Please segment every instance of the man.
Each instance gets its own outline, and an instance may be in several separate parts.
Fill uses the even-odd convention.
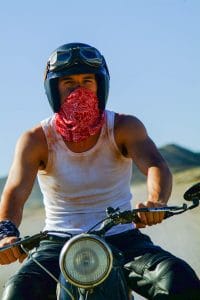
[[[14,242],[19,235],[18,227],[21,223],[23,207],[31,191],[36,176],[38,176],[40,187],[43,194],[46,214],[46,221],[45,230],[59,231],[54,237],[51,242],[41,243],[35,254],[39,261],[50,269],[55,276],[59,277],[58,256],[66,238],[60,232],[66,231],[72,234],[77,234],[85,231],[104,217],[105,209],[109,206],[118,207],[122,210],[129,209],[131,200],[130,183],[133,161],[147,177],[147,186],[148,194],[146,202],[140,203],[137,207],[159,207],[165,205],[170,197],[172,181],[171,175],[166,163],[159,153],[155,145],[148,135],[144,126],[136,117],[119,114],[105,110],[109,88],[109,72],[104,58],[97,49],[88,45],[79,43],[72,43],[61,46],[53,52],[47,64],[44,83],[47,96],[50,104],[55,114],[21,136],[17,144],[13,163],[2,196],[0,210],[0,247]],[[158,247],[153,245],[150,239],[128,224],[114,227],[109,233],[108,240],[124,252],[126,263],[127,280],[130,287],[149,299],[175,299],[179,297],[187,299],[192,295],[199,295],[199,281],[194,272],[186,263]],[[55,283],[30,258],[15,276],[10,279],[5,289],[3,300],[20,299],[47,299],[46,291],[55,290]],[[158,213],[139,213],[140,221],[136,226],[140,228],[162,222],[164,214]],[[17,260],[24,261],[24,256],[17,247],[0,253],[0,264],[8,264]],[[144,274],[137,273],[138,262],[142,271],[148,265]]]

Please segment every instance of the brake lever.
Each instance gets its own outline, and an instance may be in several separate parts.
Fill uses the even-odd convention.
[[[43,231],[45,232],[41,232],[30,237],[29,236],[24,239],[21,241],[21,245],[28,250],[30,250],[34,248],[35,247],[39,246],[40,241],[48,239],[48,231]]]
[[[41,232],[32,236],[28,236],[23,238],[19,238],[16,242],[10,244],[2,247],[0,248],[0,252],[2,252],[6,250],[10,249],[14,247],[20,247],[21,245],[28,250],[34,249],[33,248],[38,246],[40,241],[48,238],[48,231],[43,231],[45,232]],[[24,250],[21,247],[22,251]]]

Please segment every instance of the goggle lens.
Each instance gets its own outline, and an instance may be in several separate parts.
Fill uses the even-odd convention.
[[[70,62],[71,56],[71,51],[57,51],[59,52],[54,52],[49,59],[49,70],[52,71],[57,69],[64,65],[68,64]]]

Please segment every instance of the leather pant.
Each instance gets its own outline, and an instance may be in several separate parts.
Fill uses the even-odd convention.
[[[197,276],[191,267],[184,261],[172,255],[172,254],[153,244],[149,237],[143,234],[139,230],[135,229],[116,235],[106,237],[106,241],[123,252],[125,260],[124,273],[129,288],[148,299],[162,300],[166,299],[173,300],[180,299],[191,300],[196,300],[200,299],[200,282]],[[6,285],[2,298],[2,300],[33,300],[56,299],[48,295],[55,295],[56,287],[56,282],[36,264],[30,257],[22,266],[18,272],[10,278]],[[42,241],[39,246],[32,254],[37,260],[51,272],[58,279],[60,275],[59,264],[59,254],[66,239],[55,237],[50,241]]]

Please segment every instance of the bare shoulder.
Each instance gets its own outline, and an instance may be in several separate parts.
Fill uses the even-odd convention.
[[[42,128],[40,124],[22,133],[17,142],[16,148],[16,152],[19,158],[20,156],[25,159],[26,157],[30,159],[39,161],[41,163],[42,161],[44,165],[47,160],[48,154],[48,148],[45,136]]]
[[[144,174],[147,174],[147,170],[149,166],[153,165],[164,164],[164,161],[158,150],[156,146],[152,140],[148,135],[144,125],[139,119],[133,116],[127,115],[116,115],[115,122],[115,137],[119,148],[122,149],[126,156],[132,158],[137,165]]]
[[[117,140],[121,142],[125,142],[131,138],[131,140],[135,139],[138,140],[147,138],[147,133],[146,129],[144,125],[137,117],[130,115],[116,114],[115,117],[115,135]]]
[[[42,128],[41,125],[38,125],[34,127],[21,134],[21,135],[18,140],[18,143],[23,145],[26,146],[32,146],[33,148],[37,148],[41,146],[41,147],[45,147],[46,143],[46,139]]]

